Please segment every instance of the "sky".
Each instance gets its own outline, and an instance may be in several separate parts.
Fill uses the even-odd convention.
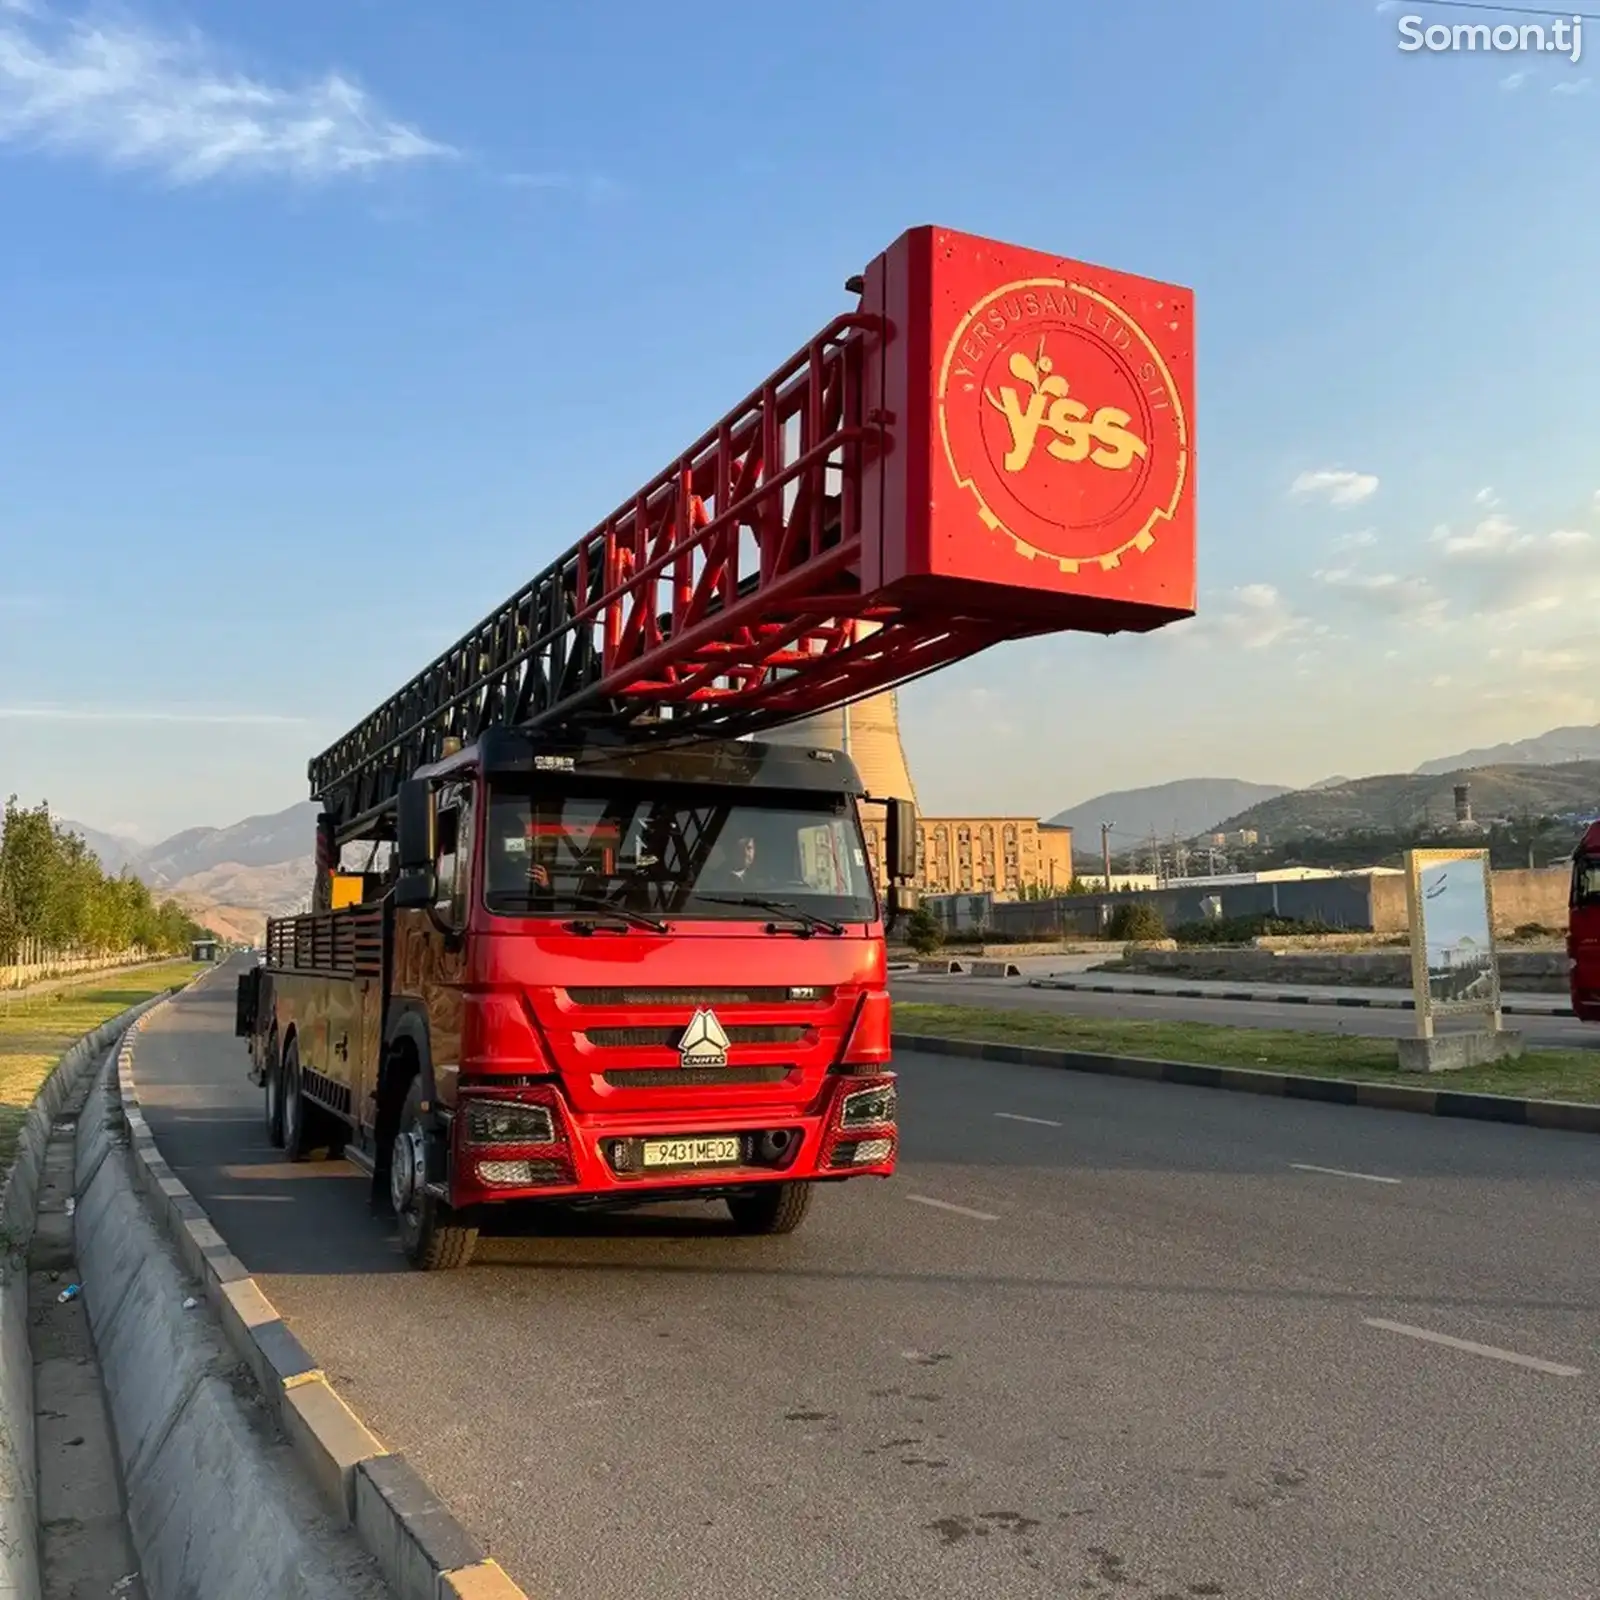
[[[1152,637],[1067,636],[1001,647],[906,690],[901,721],[924,808],[1047,815],[1104,791],[1198,775],[1290,784],[1379,771],[1600,716],[1593,606],[1600,593],[1600,320],[1593,312],[1600,252],[1600,17],[1590,56],[1402,52],[1400,20],[1483,21],[1478,11],[1346,0],[1131,0],[1115,12],[918,0],[776,9],[706,3],[553,6],[518,0],[0,0],[0,791],[148,841],[188,826],[225,824],[306,798],[305,762],[658,470],[829,318],[853,304],[842,283],[908,226],[931,221],[1190,286],[1197,303],[1199,614]]]

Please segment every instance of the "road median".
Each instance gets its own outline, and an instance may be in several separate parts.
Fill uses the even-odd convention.
[[[527,1600],[523,1592],[484,1551],[400,1455],[389,1452],[341,1398],[187,1188],[162,1158],[139,1106],[137,1080],[137,1030],[133,1030],[117,1055],[113,1088],[131,1148],[135,1178],[148,1196],[154,1214],[215,1312],[228,1344],[319,1490],[326,1510],[353,1533],[400,1600]]]
[[[1446,1085],[1399,1071],[1392,1040],[1228,1028],[1202,1024],[1125,1022],[900,1002],[896,1007],[894,1042],[897,1049],[1342,1104],[1600,1134],[1600,1051],[1531,1050],[1516,1060],[1450,1073]]]
[[[0,1026],[0,1600],[34,1600],[41,1592],[37,1454],[33,1391],[34,1367],[29,1331],[28,1252],[35,1230],[44,1155],[55,1119],[80,1088],[96,1062],[130,1023],[164,997],[172,985],[167,983],[125,1005],[127,994],[102,991],[40,1017],[10,1015]],[[86,1012],[96,1015],[93,1027],[78,1029]]]

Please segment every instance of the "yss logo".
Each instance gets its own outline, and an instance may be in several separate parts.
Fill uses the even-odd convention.
[[[1056,435],[1046,443],[1047,452],[1057,460],[1074,464],[1086,460],[1108,471],[1122,471],[1148,456],[1148,444],[1129,427],[1130,414],[1116,406],[1101,406],[1090,415],[1088,406],[1071,396],[1068,381],[1057,372],[1041,338],[1034,360],[1018,350],[1011,355],[1007,366],[1012,376],[1027,387],[1025,405],[1020,390],[1003,384],[998,395],[986,388],[985,399],[1006,418],[1012,443],[1003,460],[1007,473],[1021,472],[1031,459],[1041,428]]]

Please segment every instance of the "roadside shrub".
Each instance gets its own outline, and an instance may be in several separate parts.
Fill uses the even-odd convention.
[[[1179,924],[1173,928],[1171,935],[1180,945],[1188,946],[1248,944],[1253,939],[1262,937],[1330,934],[1344,931],[1315,920],[1305,921],[1275,917],[1268,913],[1251,916],[1204,920]]]
[[[1123,903],[1114,908],[1108,926],[1108,935],[1114,940],[1121,942],[1149,942],[1163,940],[1168,936],[1160,912],[1154,906],[1141,903]]]
[[[927,907],[919,906],[908,917],[906,927],[906,939],[911,950],[919,956],[932,955],[943,944],[943,932],[939,921]]]

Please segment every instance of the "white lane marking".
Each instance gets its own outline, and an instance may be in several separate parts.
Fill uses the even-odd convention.
[[[1495,1347],[1484,1345],[1425,1329],[1377,1318],[1364,1318],[1365,1324],[1376,1329],[1387,1331],[1483,1357],[1494,1359],[1558,1377],[1577,1377],[1583,1369],[1551,1362]]]
[[[1399,1184],[1401,1180],[1396,1178],[1356,1172],[1347,1170],[1309,1164],[1290,1162],[1290,1167],[1295,1170],[1360,1180],[1384,1184]]]
[[[992,1222],[1000,1220],[996,1215],[973,1209],[931,1197],[918,1194],[907,1194],[905,1198],[909,1201],[981,1221]]]
[[[1035,1125],[1059,1128],[1063,1126],[1060,1121],[1004,1112],[993,1113],[996,1118]]]

